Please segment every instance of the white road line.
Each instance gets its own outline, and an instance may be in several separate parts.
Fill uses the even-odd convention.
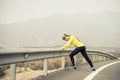
[[[120,62],[120,61],[115,61],[117,62],[113,62],[103,66],[98,69],[94,72],[93,72],[84,79],[85,80],[92,80],[99,72],[108,67],[114,64],[116,64]]]

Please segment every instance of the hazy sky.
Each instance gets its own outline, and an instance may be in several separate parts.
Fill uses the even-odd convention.
[[[120,0],[0,0],[0,46],[5,47],[31,47],[50,46],[54,45],[56,46],[61,45],[64,43],[61,39],[61,35],[64,33],[69,33],[78,36],[82,42],[83,41],[87,46],[106,46],[119,47],[120,43],[120,36],[119,38],[120,32]]]
[[[86,14],[102,12],[106,11],[119,12],[120,12],[120,0],[0,0],[0,24],[12,23],[24,21],[31,19],[34,19],[39,18],[39,19],[44,17],[56,14]]]

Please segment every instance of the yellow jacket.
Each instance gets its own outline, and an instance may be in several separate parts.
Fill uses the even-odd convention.
[[[75,36],[71,35],[69,40],[67,42],[62,48],[64,50],[68,48],[72,45],[74,45],[76,47],[80,47],[85,45],[79,41]]]

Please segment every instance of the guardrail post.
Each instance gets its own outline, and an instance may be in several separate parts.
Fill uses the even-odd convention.
[[[16,63],[12,64],[10,64],[10,80],[16,80]]]
[[[106,57],[103,57],[103,60],[106,60]]]
[[[44,59],[44,75],[47,75],[48,71],[48,59]]]
[[[102,61],[102,56],[99,56],[99,61]]]
[[[65,69],[65,57],[61,57],[62,61],[61,59],[62,63],[61,68],[64,69]]]
[[[77,63],[77,56],[76,55],[74,56],[75,64]]]
[[[95,61],[96,55],[93,55],[92,57],[92,61]]]
[[[107,60],[110,60],[110,58],[107,58]]]
[[[83,63],[86,63],[86,61],[84,57],[81,59],[83,59]]]

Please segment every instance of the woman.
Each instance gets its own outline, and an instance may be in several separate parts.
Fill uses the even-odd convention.
[[[70,35],[64,34],[62,39],[68,42],[62,47],[62,50],[66,50],[68,48],[72,45],[74,45],[76,47],[70,54],[70,56],[69,54],[72,64],[72,66],[68,69],[73,70],[77,69],[76,68],[75,61],[74,60],[74,56],[80,52],[81,52],[81,53],[86,60],[89,64],[91,68],[90,69],[89,71],[95,71],[95,69],[93,65],[86,52],[86,48],[84,44],[79,41],[78,38],[72,35]]]

